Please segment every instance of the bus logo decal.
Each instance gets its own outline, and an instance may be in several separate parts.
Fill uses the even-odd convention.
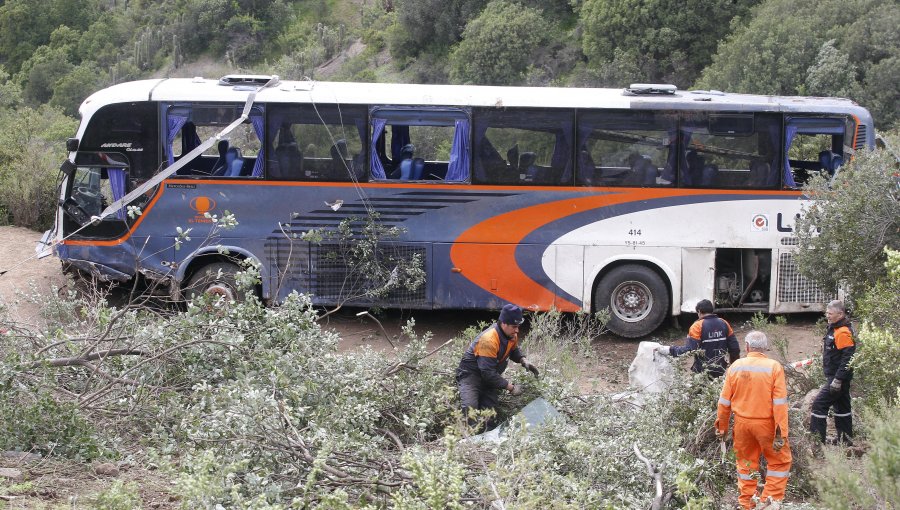
[[[216,203],[214,199],[204,196],[200,196],[192,199],[189,206],[201,216],[207,212],[211,211],[216,208]]]
[[[209,197],[203,196],[199,196],[192,199],[189,206],[197,213],[194,218],[188,220],[189,223],[212,223],[212,219],[206,217],[206,214],[215,209],[216,205],[216,201]]]
[[[753,216],[751,223],[751,231],[768,231],[769,221],[767,215],[763,214],[757,214]]]

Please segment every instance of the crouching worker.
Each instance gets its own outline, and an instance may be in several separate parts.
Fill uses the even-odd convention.
[[[523,321],[523,312],[521,308],[510,303],[502,308],[498,322],[479,334],[468,346],[456,371],[456,377],[459,388],[463,412],[471,426],[475,421],[469,417],[469,409],[487,410],[497,408],[499,390],[504,389],[518,396],[523,392],[521,386],[514,385],[502,377],[510,359],[520,364],[536,376],[540,373],[532,364],[528,363],[518,347],[518,330]],[[488,428],[493,427],[493,418],[488,424]]]
[[[708,300],[701,300],[697,304],[695,309],[698,315],[698,320],[692,323],[684,346],[660,346],[655,350],[662,354],[675,357],[690,352],[696,352],[691,370],[700,373],[705,371],[710,378],[721,377],[730,363],[735,362],[740,356],[740,347],[730,324],[713,313],[714,309],[712,302]]]
[[[736,459],[740,506],[746,509],[754,508],[754,501],[757,491],[757,482],[751,474],[758,469],[760,454],[765,456],[767,463],[766,481],[758,509],[779,509],[784,498],[792,460],[788,437],[788,403],[784,370],[781,364],[763,354],[769,349],[767,336],[759,331],[751,331],[745,338],[747,356],[734,362],[726,372],[724,386],[720,394],[715,431],[718,438],[723,439],[728,430],[731,413],[735,415],[733,436]]]

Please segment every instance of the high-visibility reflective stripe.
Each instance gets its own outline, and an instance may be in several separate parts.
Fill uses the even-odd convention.
[[[707,340],[703,340],[699,343],[707,344],[705,343],[713,343],[726,342],[726,339],[705,339]]]
[[[768,470],[766,473],[766,477],[775,477],[786,478],[790,476],[790,472],[788,471],[778,471]]]
[[[777,405],[786,404],[788,403],[788,399],[786,397],[784,398],[779,398],[773,399],[773,405]]]
[[[719,403],[725,406],[731,406],[731,401],[720,397],[719,399]]]
[[[773,372],[771,367],[757,366],[747,366],[743,365],[739,366],[731,365],[733,366],[729,369],[734,372],[741,372],[745,371],[750,372],[769,373]]]
[[[823,415],[815,414],[816,413],[811,413],[812,417],[823,419],[827,419],[827,416]]]
[[[737,472],[738,479],[739,478],[743,480],[753,480],[753,477],[749,475],[744,474],[740,472]]]
[[[834,416],[837,417],[843,417],[852,416],[852,413],[843,413],[837,414],[839,413],[834,413]]]

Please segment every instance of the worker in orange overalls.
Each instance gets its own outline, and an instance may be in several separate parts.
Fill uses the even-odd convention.
[[[726,372],[725,380],[718,404],[718,414],[715,426],[716,436],[723,440],[728,429],[731,413],[735,416],[734,431],[733,435],[736,458],[740,506],[746,509],[752,509],[757,495],[757,482],[751,475],[758,469],[760,453],[764,455],[767,461],[766,481],[758,509],[774,510],[780,508],[784,496],[792,460],[788,439],[788,403],[784,370],[781,364],[769,358],[763,353],[769,349],[768,339],[762,331],[752,331],[745,336],[747,356],[733,363]]]

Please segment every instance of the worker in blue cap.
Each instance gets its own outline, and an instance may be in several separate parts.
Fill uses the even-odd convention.
[[[468,418],[468,409],[496,409],[499,401],[498,396],[499,390],[505,389],[513,395],[520,395],[523,391],[520,385],[514,385],[502,377],[510,359],[520,364],[537,377],[539,373],[538,369],[526,360],[518,346],[518,330],[524,320],[522,308],[512,304],[507,304],[502,308],[498,321],[480,334],[470,343],[463,356],[456,373],[464,415]],[[494,420],[489,420],[488,424],[489,428]]]

